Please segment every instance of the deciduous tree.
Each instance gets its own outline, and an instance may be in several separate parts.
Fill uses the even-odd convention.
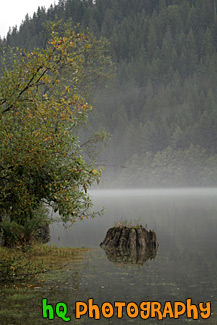
[[[37,49],[31,52],[27,52],[19,49],[11,51],[10,63],[3,56],[3,70],[0,79],[0,208],[1,228],[3,232],[7,232],[3,225],[11,225],[10,229],[18,228],[15,240],[28,241],[31,236],[29,236],[36,226],[35,220],[36,212],[42,204],[52,207],[55,211],[59,210],[63,222],[74,222],[78,217],[82,218],[89,215],[89,210],[92,204],[87,192],[88,187],[95,181],[99,181],[101,171],[92,164],[85,163],[77,134],[80,126],[87,121],[88,115],[92,108],[86,101],[86,97],[97,83],[107,78],[112,66],[107,50],[108,44],[103,40],[97,40],[88,32],[79,32],[77,28],[66,28],[60,33],[54,30],[57,24],[52,24],[46,46],[44,50]]]

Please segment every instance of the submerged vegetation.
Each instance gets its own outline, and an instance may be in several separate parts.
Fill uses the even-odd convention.
[[[86,252],[89,249],[81,248],[59,248],[39,244],[31,247],[27,247],[23,248],[19,247],[13,248],[0,247],[0,283],[8,283],[22,281],[36,280],[36,276],[49,271],[54,270],[60,269],[65,267],[71,262],[82,258],[82,253]]]
[[[31,19],[27,14],[19,29],[15,27],[9,31],[7,37],[0,41],[1,70],[0,81],[0,233],[2,245],[0,249],[0,319],[3,324],[41,323],[41,298],[44,294],[56,297],[56,302],[64,294],[74,294],[80,284],[80,270],[70,273],[70,280],[65,280],[65,271],[74,261],[73,268],[86,250],[66,249],[35,245],[41,228],[50,222],[47,206],[59,212],[64,223],[87,218],[91,212],[92,203],[87,189],[100,180],[103,165],[107,167],[103,186],[133,187],[200,186],[217,186],[217,115],[216,110],[217,94],[216,90],[217,76],[217,0],[84,0],[61,0],[47,10],[40,7]],[[155,232],[144,231],[139,223],[121,221],[108,233],[116,247],[106,251],[108,259],[116,263],[142,264],[156,256],[158,246]],[[200,271],[207,275],[207,263],[199,263],[195,269],[191,269],[189,261],[194,261],[191,255],[187,261],[182,257],[180,245],[174,249],[171,266],[161,259],[164,269],[173,270],[173,265],[178,265],[182,280],[169,287],[189,289],[191,275]],[[107,131],[112,136],[105,151],[100,152],[98,161],[92,146],[96,146],[98,140],[107,140]],[[164,229],[169,248],[173,247],[179,224],[172,233],[170,227]],[[94,262],[90,288],[95,280],[97,291],[102,273],[98,272]],[[117,68],[114,79],[105,86],[105,82],[113,70],[112,60]],[[153,288],[159,292],[159,274],[157,268]],[[188,239],[187,224],[180,242]],[[136,290],[142,289],[141,297],[144,293],[144,287],[139,283]],[[204,281],[209,281],[214,273],[210,272]],[[151,291],[155,298],[156,294],[148,285],[146,292]],[[142,283],[149,283],[154,270],[151,270],[150,278]],[[174,284],[177,280],[177,269],[174,273]],[[168,273],[167,284],[171,282],[171,274]],[[102,298],[103,283],[99,291]],[[87,279],[90,273],[86,267]],[[124,288],[129,289],[125,280]],[[92,111],[93,102],[96,109]]]
[[[59,286],[63,285],[65,278],[64,273],[69,269],[75,270],[75,274],[71,280],[70,286],[74,286],[75,289],[78,288],[79,274],[79,266],[87,249],[83,248],[56,248],[51,246],[38,245],[24,249],[0,247],[0,299],[1,303],[0,310],[0,316],[1,324],[33,324],[44,323],[41,314],[41,300],[43,296],[47,297],[48,293],[58,291]]]
[[[79,138],[80,128],[86,124],[92,108],[89,100],[94,89],[105,83],[112,73],[113,67],[108,51],[109,43],[103,38],[98,39],[86,29],[85,30],[69,22],[55,21],[44,24],[46,31],[43,48],[34,48],[30,50],[20,47],[11,47],[5,46],[1,48],[0,101],[0,262],[0,320],[1,324],[24,323],[28,320],[32,324],[36,308],[38,312],[36,323],[41,323],[41,311],[34,303],[39,297],[34,290],[43,290],[43,284],[53,280],[52,286],[63,280],[60,276],[61,268],[65,271],[82,259],[82,255],[88,249],[58,248],[37,244],[38,240],[43,241],[42,235],[54,220],[52,212],[59,212],[58,216],[64,225],[73,224],[76,220],[95,216],[96,212],[92,210],[92,203],[87,190],[95,182],[99,182],[102,168],[96,164],[93,155],[93,148],[98,141],[104,141],[107,136],[105,132],[93,132],[93,137]],[[34,313],[30,318],[28,309],[32,302],[24,303],[33,298]],[[72,280],[77,285],[77,274]],[[92,149],[92,156],[87,154]]]

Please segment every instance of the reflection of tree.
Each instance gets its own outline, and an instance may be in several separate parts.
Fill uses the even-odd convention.
[[[149,259],[154,259],[157,253],[158,244],[155,232],[153,231],[148,231],[141,226],[137,227],[114,227],[109,229],[104,240],[100,245],[105,251],[107,257],[109,261],[115,262],[119,262],[127,264],[142,264]]]

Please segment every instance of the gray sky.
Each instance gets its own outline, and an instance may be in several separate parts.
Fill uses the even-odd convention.
[[[33,14],[36,11],[39,6],[43,6],[47,8],[49,8],[51,4],[58,3],[58,0],[4,0],[0,0],[0,34],[1,38],[2,38],[7,35],[7,33],[9,29],[9,27],[14,27],[16,24],[18,28],[23,19],[24,20],[27,13],[28,13],[31,18]]]

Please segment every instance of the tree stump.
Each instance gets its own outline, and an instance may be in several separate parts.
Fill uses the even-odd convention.
[[[134,264],[142,264],[149,259],[152,259],[156,256],[158,247],[159,246],[156,235],[154,231],[147,231],[144,227],[140,226],[136,227],[130,227],[122,226],[120,227],[114,227],[109,229],[104,240],[99,246],[104,249],[108,259],[113,262],[129,263]]]

